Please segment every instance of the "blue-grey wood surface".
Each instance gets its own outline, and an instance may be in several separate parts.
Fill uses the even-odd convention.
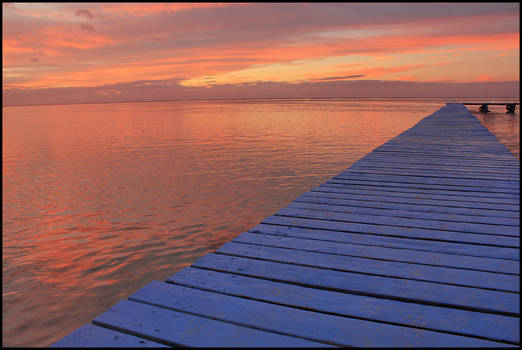
[[[448,104],[411,128],[379,147],[330,180],[306,192],[247,232],[241,234],[163,282],[153,281],[55,344],[54,347],[148,347],[152,346],[253,347],[381,346],[490,347],[520,345],[520,294],[519,161],[461,104]]]

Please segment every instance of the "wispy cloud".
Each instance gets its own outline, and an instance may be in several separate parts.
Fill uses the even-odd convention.
[[[312,79],[315,81],[320,81],[337,80],[344,80],[358,78],[363,77],[366,75],[364,74],[357,74],[355,75],[341,76],[327,77],[316,79]]]
[[[76,16],[85,18],[86,19],[92,19],[94,17],[92,13],[88,10],[82,9],[75,11]]]

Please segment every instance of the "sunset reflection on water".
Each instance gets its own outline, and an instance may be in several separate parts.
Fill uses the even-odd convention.
[[[407,129],[445,104],[445,99],[367,100],[283,100],[172,102],[16,107],[3,108],[3,346],[47,346],[73,331],[152,280],[162,280],[192,263],[288,204],[302,193],[326,181],[378,146]]]

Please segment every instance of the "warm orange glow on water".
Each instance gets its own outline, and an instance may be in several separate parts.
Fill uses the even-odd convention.
[[[163,280],[285,206],[302,193],[326,181],[381,144],[445,104],[443,100],[370,100],[363,101],[352,100],[222,101],[107,104],[3,108],[3,346],[47,346],[95,317],[151,280]],[[496,122],[496,129],[508,134],[515,125]],[[499,114],[497,120],[512,120]]]

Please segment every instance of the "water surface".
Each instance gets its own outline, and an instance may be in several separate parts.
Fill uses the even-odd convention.
[[[500,142],[504,144],[509,151],[520,161],[520,147],[519,143],[520,131],[520,110],[518,105],[515,112],[516,113],[506,113],[505,106],[490,106],[489,108],[490,112],[484,113],[478,111],[479,106],[468,106],[469,111],[480,120],[482,124],[490,130],[497,138]]]
[[[380,145],[414,125],[420,120],[446,104],[447,99],[337,99],[266,100],[130,103],[19,107],[3,107],[3,346],[48,346],[94,318],[121,299],[125,298],[152,280],[163,280],[250,228],[288,204],[302,193],[328,180]],[[518,135],[519,113],[508,117],[503,111],[481,118],[496,132],[509,136]]]

